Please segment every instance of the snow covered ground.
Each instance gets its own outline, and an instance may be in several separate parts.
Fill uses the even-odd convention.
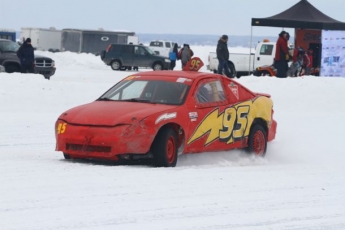
[[[54,122],[60,113],[74,106],[94,100],[119,80],[132,72],[114,72],[97,57],[86,54],[40,52],[56,60],[57,72],[49,82],[39,75],[0,74],[0,230],[58,230],[62,229],[95,230],[113,229],[188,230],[196,229],[207,230],[233,229],[238,230],[305,230],[309,229],[328,230],[345,230],[345,153],[344,149],[345,111],[345,78],[333,78],[311,77],[280,79],[268,77],[242,77],[238,81],[253,90],[271,94],[274,101],[275,117],[278,123],[277,139],[270,143],[265,159],[249,157],[238,151],[186,155],[179,158],[176,168],[156,168],[138,165],[120,166],[105,163],[85,161],[65,161],[61,152],[55,152]],[[208,51],[214,51],[215,47],[192,47],[196,55],[202,58],[206,65]]]

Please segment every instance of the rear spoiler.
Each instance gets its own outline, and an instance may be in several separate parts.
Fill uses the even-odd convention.
[[[271,95],[270,94],[262,93],[255,93],[256,96],[264,96],[270,98],[271,98]]]

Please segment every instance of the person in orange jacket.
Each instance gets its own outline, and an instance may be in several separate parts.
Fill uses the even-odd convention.
[[[311,69],[313,66],[313,51],[312,49],[308,49],[306,56],[308,56],[305,58],[309,60],[309,62],[306,62],[305,67],[305,75],[310,75],[311,73]]]

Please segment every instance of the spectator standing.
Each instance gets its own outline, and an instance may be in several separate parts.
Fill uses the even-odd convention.
[[[216,50],[218,62],[219,62],[218,67],[218,74],[223,74],[223,70],[225,71],[225,75],[229,77],[231,77],[231,73],[230,73],[228,64],[229,56],[229,52],[227,43],[228,41],[228,36],[226,35],[222,35],[218,41],[217,48]]]
[[[21,65],[21,72],[24,73],[28,73],[26,72],[33,73],[34,73],[34,60],[35,62],[34,55],[34,49],[32,45],[31,44],[31,39],[29,38],[27,38],[18,50],[17,53],[17,55],[20,61]]]
[[[170,65],[170,70],[174,70],[175,66],[176,66],[176,62],[178,54],[178,45],[175,43],[173,47],[170,51],[169,53]]]
[[[180,51],[181,54],[179,55],[181,56],[182,68],[183,70],[184,67],[194,54],[192,50],[191,50],[189,45],[188,44],[184,44],[184,46]]]
[[[274,65],[277,70],[277,72],[276,77],[281,78],[286,78],[287,76],[288,66],[288,62],[290,58],[288,47],[288,43],[289,35],[286,31],[282,31],[279,35],[276,45],[276,51],[274,61]]]

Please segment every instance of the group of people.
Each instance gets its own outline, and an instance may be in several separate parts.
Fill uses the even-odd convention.
[[[223,74],[223,70],[226,75],[230,77],[231,75],[228,64],[229,56],[229,52],[227,43],[228,41],[228,36],[226,35],[222,35],[218,41],[217,48],[216,47],[217,58],[219,62],[218,69],[218,74]],[[171,62],[170,69],[171,70],[175,69],[176,64],[176,60],[181,60],[182,66],[182,70],[184,67],[192,57],[193,57],[194,53],[188,44],[184,44],[182,48],[178,51],[178,45],[175,43],[169,54],[169,58]]]
[[[177,60],[181,60],[182,66],[182,70],[184,67],[188,62],[194,55],[194,53],[190,47],[189,44],[184,44],[182,48],[179,51],[178,49],[178,45],[176,42],[173,47],[170,51],[169,53],[170,65],[170,70],[173,70],[176,66],[176,62]]]
[[[277,70],[276,77],[281,78],[285,78],[288,76],[294,77],[295,76],[299,76],[298,70],[305,70],[305,75],[311,75],[311,69],[313,66],[313,50],[309,49],[305,52],[302,48],[296,47],[293,51],[293,55],[290,55],[288,47],[288,41],[290,37],[289,33],[283,30],[279,35],[276,45],[276,51],[274,61],[274,66]],[[288,61],[293,60],[289,68]]]

